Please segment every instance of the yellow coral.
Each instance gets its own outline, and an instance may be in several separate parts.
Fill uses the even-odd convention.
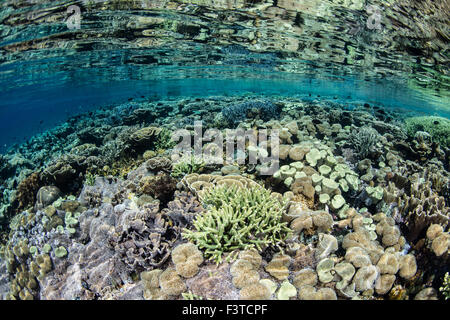
[[[159,277],[163,271],[159,269],[154,269],[154,270],[143,272],[140,274],[141,280],[144,284],[145,287],[154,288],[160,287],[159,286]]]
[[[233,277],[232,281],[236,288],[243,288],[254,283],[258,282],[260,278],[258,273],[253,267],[252,263],[246,260],[242,259],[237,259],[230,268],[230,272]]]
[[[399,275],[405,279],[410,279],[414,276],[417,271],[417,266],[415,257],[411,254],[407,254],[407,255],[401,257],[400,260],[400,270]]]
[[[251,248],[253,249],[248,249],[240,252],[239,254],[239,258],[245,260],[249,261],[252,264],[253,268],[257,269],[260,267],[262,260],[262,258],[257,251],[258,250]]]
[[[246,286],[240,290],[240,299],[243,300],[266,300],[270,298],[271,294],[269,288],[263,284],[257,282]]]
[[[178,274],[176,270],[172,268],[168,268],[160,275],[159,280],[160,286],[163,293],[168,295],[177,296],[186,291],[186,286]]]
[[[288,255],[280,254],[276,254],[271,261],[265,268],[266,271],[274,277],[278,279],[279,280],[283,280],[288,278],[289,274],[288,266],[290,265],[290,258]]]

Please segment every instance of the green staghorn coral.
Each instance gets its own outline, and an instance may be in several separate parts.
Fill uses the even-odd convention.
[[[238,249],[246,249],[254,247],[260,250],[266,246],[272,245],[279,246],[287,237],[291,231],[284,222],[280,222],[285,205],[267,189],[254,187],[249,189],[233,186],[221,185],[210,189],[203,197],[204,206],[209,209],[196,216],[193,223],[195,230],[184,229],[183,236],[197,245],[205,254],[218,263],[222,262],[222,254]]]
[[[92,172],[87,172],[85,176],[85,184],[89,186],[93,186],[95,183],[96,177],[97,177],[96,175],[91,173]]]
[[[450,276],[449,272],[447,272],[444,277],[442,285],[443,286],[439,288],[439,290],[445,298],[445,300],[446,300],[450,299]]]
[[[184,300],[206,300],[203,297],[192,293],[193,292],[189,291],[181,294]]]
[[[183,158],[178,162],[173,165],[171,176],[177,178],[183,177],[184,176],[188,174],[200,172],[203,167],[204,167],[205,163],[201,158],[193,156],[189,157],[185,157]]]
[[[155,149],[157,150],[161,150],[172,149],[176,144],[174,140],[172,140],[172,133],[169,129],[163,128],[162,129],[160,133],[159,132],[158,138],[155,143]]]

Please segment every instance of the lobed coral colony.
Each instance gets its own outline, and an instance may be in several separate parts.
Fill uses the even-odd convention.
[[[3,299],[249,299],[312,300],[360,299],[426,300],[449,299],[449,164],[449,120],[437,117],[405,117],[405,113],[387,110],[381,114],[366,105],[345,107],[332,102],[270,96],[264,99],[247,96],[224,96],[155,102],[132,102],[74,117],[65,123],[34,138],[0,158],[0,176],[3,196],[0,202],[1,233],[0,294]],[[170,138],[173,131],[182,128],[194,136],[193,123],[200,119],[204,129],[217,128],[225,135],[226,129],[278,131],[278,149],[269,151],[279,157],[278,170],[263,176],[261,164],[248,163],[249,152],[240,155],[247,160],[242,164],[224,157],[221,164],[213,164],[195,156],[179,157]],[[203,149],[220,150],[221,146],[204,140]],[[203,113],[190,112],[196,108]]]

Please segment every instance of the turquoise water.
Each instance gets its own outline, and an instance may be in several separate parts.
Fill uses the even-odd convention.
[[[345,104],[362,103],[376,104],[385,108],[449,117],[449,101],[448,58],[442,33],[445,26],[445,15],[439,15],[445,3],[430,3],[432,12],[429,19],[421,19],[427,14],[414,9],[415,4],[397,4],[393,2],[333,1],[238,1],[200,1],[193,4],[185,1],[78,1],[81,17],[79,29],[68,29],[74,15],[67,12],[68,4],[63,1],[4,1],[0,17],[0,145],[2,150],[83,111],[143,96],[147,98],[226,94],[230,95],[250,92],[267,95],[280,94],[334,99]],[[368,5],[378,6],[381,10],[379,28],[373,28],[368,23],[378,23]],[[434,35],[431,41],[426,32]],[[405,25],[406,21],[411,23],[410,29]]]
[[[1,89],[0,115],[2,132],[0,139],[1,150],[30,137],[66,120],[72,116],[98,108],[126,101],[130,98],[140,101],[187,97],[203,97],[213,95],[238,95],[249,93],[267,96],[276,95],[298,97],[308,100],[325,100],[353,107],[367,103],[389,109],[420,115],[437,115],[450,118],[450,108],[447,100],[436,96],[427,96],[419,92],[405,88],[404,84],[391,81],[366,81],[349,77],[316,77],[300,75],[288,75],[277,73],[262,73],[257,69],[253,74],[251,69],[242,70],[229,67],[175,68],[161,68],[144,79],[133,79],[108,80],[107,76],[97,75],[92,70],[82,70],[95,75],[82,80],[72,79],[64,81],[65,75],[53,76],[45,80],[45,85],[23,85],[19,88]],[[153,74],[161,74],[160,79],[147,79],[157,77]],[[230,76],[224,77],[224,73]]]

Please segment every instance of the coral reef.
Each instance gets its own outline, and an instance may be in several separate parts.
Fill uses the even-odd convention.
[[[204,161],[201,159],[199,159],[195,156],[191,156],[189,157],[183,157],[180,159],[173,165],[172,176],[178,178],[182,177],[189,174],[196,173],[200,172],[204,165]]]
[[[446,300],[450,299],[450,274],[447,272],[444,277],[442,284],[442,285],[439,289],[439,290],[444,296]]]
[[[230,186],[225,183],[230,180],[225,179],[218,181],[225,184],[218,185],[202,193],[202,203],[209,208],[195,217],[193,224],[195,230],[184,230],[183,236],[197,244],[200,249],[204,250],[205,254],[219,262],[223,253],[239,249],[255,247],[261,250],[265,247],[271,245],[275,246],[280,244],[287,236],[290,231],[281,220],[284,206],[279,200],[272,197],[270,191],[259,187],[248,189],[240,187],[234,182]]]
[[[154,202],[144,205],[141,212],[134,210],[127,210],[122,207],[116,209],[121,211],[125,209],[122,214],[113,234],[108,241],[110,246],[121,261],[129,268],[130,272],[137,271],[141,271],[160,267],[170,256],[171,252],[170,247],[176,241],[179,236],[179,229],[170,226],[168,220],[164,218],[163,214],[159,212],[159,204]]]
[[[225,120],[229,125],[234,126],[240,122],[248,118],[258,118],[266,121],[277,117],[279,113],[279,109],[277,105],[270,101],[250,101],[242,103],[227,106],[222,109],[222,114]]]
[[[0,298],[9,299],[275,299],[283,300],[396,299],[434,300],[448,298],[448,263],[450,240],[448,228],[450,183],[444,121],[435,124],[423,119],[408,120],[408,138],[398,123],[404,116],[369,105],[345,107],[338,103],[278,97],[272,101],[249,97],[214,97],[158,102],[132,102],[73,118],[34,141],[25,143],[18,152],[1,155],[0,160],[2,232],[0,254]],[[279,133],[279,169],[272,175],[264,175],[259,164],[243,164],[228,160],[222,164],[207,164],[205,158],[181,157],[169,136],[177,127],[192,131],[194,122],[201,119],[207,129],[215,126],[224,129],[239,127],[246,130],[277,129]],[[253,150],[272,152],[269,141]],[[218,144],[209,142],[205,150],[220,148]],[[248,159],[247,150],[241,157]]]
[[[450,120],[442,117],[432,116],[424,116],[420,117],[413,117],[405,119],[405,129],[409,136],[414,137],[419,131],[426,132],[431,135],[432,139],[437,142],[446,147],[450,147]]]
[[[17,202],[17,210],[22,210],[26,209],[30,206],[33,206],[37,197],[38,203],[42,202],[43,191],[39,188],[42,186],[42,182],[39,172],[34,172],[20,183],[17,188],[15,201]]]
[[[364,159],[368,155],[371,150],[376,144],[379,138],[378,132],[372,128],[362,127],[357,130],[353,131],[349,138],[349,142],[356,151],[360,158]]]
[[[176,180],[167,174],[159,174],[156,176],[144,176],[139,182],[138,194],[144,194],[149,195],[159,200],[163,203],[167,203],[172,198],[176,188]]]

